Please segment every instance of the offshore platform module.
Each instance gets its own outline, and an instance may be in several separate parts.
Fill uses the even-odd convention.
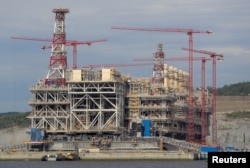
[[[136,144],[138,148],[156,149],[163,148],[159,146],[159,137],[169,137],[181,140],[186,140],[188,132],[187,126],[188,100],[188,81],[189,73],[171,66],[164,64],[165,55],[163,51],[163,47],[160,43],[153,59],[153,76],[148,78],[132,78],[127,75],[123,75],[114,68],[103,68],[95,70],[88,68],[83,68],[79,69],[67,67],[65,21],[65,14],[69,12],[67,8],[52,9],[55,14],[54,32],[51,49],[51,54],[49,64],[49,71],[45,79],[39,80],[37,84],[29,88],[32,95],[32,100],[28,103],[33,109],[28,117],[31,121],[31,141],[27,142],[30,149],[65,150],[75,150],[77,141],[77,147],[82,148],[92,145],[100,148],[111,149],[120,149],[124,147],[133,149]],[[206,95],[206,101],[207,107],[205,111],[201,111],[201,94],[198,90],[195,94],[193,126],[194,124],[194,137],[195,141],[200,142],[202,137],[201,133],[202,127],[208,127],[209,120],[205,123],[201,122],[201,113],[205,113],[206,117],[209,118],[210,110],[210,95]]]

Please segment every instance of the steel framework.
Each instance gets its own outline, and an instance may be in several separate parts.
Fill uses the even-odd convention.
[[[118,133],[123,125],[124,103],[124,95],[125,93],[124,88],[124,84],[119,82],[105,81],[94,82],[92,81],[84,81],[80,82],[68,82],[68,92],[70,99],[70,130],[77,132],[94,132],[92,133],[104,132],[102,133],[109,132]]]
[[[159,43],[158,48],[157,52],[154,55],[153,60],[154,58],[153,65],[153,72],[151,88],[151,93],[153,94],[157,93],[159,94],[163,94],[164,92],[164,87],[163,89],[164,83],[164,61],[165,55],[163,51],[162,44],[160,44]]]
[[[33,98],[29,103],[32,107],[32,112],[29,117],[31,120],[31,127],[45,129],[47,133],[68,133],[72,132],[85,133],[92,133],[109,132],[118,133],[123,125],[124,103],[125,92],[124,83],[108,81],[106,82],[102,81],[98,82],[88,81],[84,81],[80,82],[69,82],[67,87],[61,87],[35,86],[30,88]]]
[[[65,85],[65,71],[67,67],[67,61],[65,45],[66,43],[65,23],[65,14],[69,12],[69,10],[67,9],[62,8],[59,8],[51,10],[55,13],[54,33],[53,36],[51,53],[49,67],[49,71],[46,77],[45,82],[46,85],[52,85],[50,84],[62,86],[60,85]]]
[[[70,129],[69,122],[69,107],[70,103],[67,91],[67,87],[56,87],[44,86],[44,85],[41,80],[41,85],[37,85],[30,88],[30,90],[32,94],[32,99],[33,100],[29,101],[29,105],[32,106],[32,111],[28,118],[32,119],[31,120],[31,127],[34,128],[39,128],[44,129],[48,132],[66,132]]]

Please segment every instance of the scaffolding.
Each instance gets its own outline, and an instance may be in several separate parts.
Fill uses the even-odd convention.
[[[142,120],[146,119],[150,120],[151,124],[151,136],[165,136],[183,140],[186,140],[187,136],[187,132],[188,94],[187,82],[188,80],[188,73],[184,71],[168,65],[164,64],[164,86],[163,90],[166,92],[159,94],[152,94],[152,88],[155,84],[151,82],[149,78],[145,79],[138,78],[130,79],[127,83],[127,92],[125,100],[126,100],[125,117],[125,126],[130,132],[134,132],[136,128],[137,132],[141,131],[138,125],[142,125]],[[202,123],[201,122],[201,105],[198,101],[194,106],[194,111],[195,141],[200,141]],[[130,135],[140,137],[141,134],[130,133]],[[198,98],[199,93],[196,93],[194,99]],[[209,115],[209,109],[208,111],[207,116]]]

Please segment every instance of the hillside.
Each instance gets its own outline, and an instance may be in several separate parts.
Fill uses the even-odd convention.
[[[217,96],[248,96],[250,93],[250,82],[242,82],[238,83],[229,85],[226,85],[220,88],[217,88]]]
[[[30,112],[10,112],[6,113],[0,113],[0,129],[3,129],[12,127],[17,126],[21,128],[25,128],[29,127],[30,123],[29,119],[25,118],[29,115]]]

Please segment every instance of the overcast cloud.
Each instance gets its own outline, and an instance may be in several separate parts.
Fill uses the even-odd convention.
[[[40,51],[41,46],[51,44],[42,42],[15,40],[10,39],[11,36],[16,36],[42,38],[52,38],[54,22],[54,13],[52,13],[52,8],[63,7],[69,8],[70,12],[66,16],[66,27],[67,39],[86,41],[107,38],[107,42],[93,44],[92,46],[78,46],[78,67],[83,65],[107,63],[139,63],[132,60],[135,58],[150,58],[155,50],[158,43],[163,43],[165,52],[167,57],[188,56],[187,52],[180,49],[184,47],[188,47],[188,36],[183,33],[150,32],[117,30],[110,29],[113,26],[136,27],[149,28],[187,28],[199,30],[210,30],[214,33],[210,35],[204,34],[196,34],[193,36],[195,49],[201,49],[223,54],[225,60],[222,62],[217,62],[217,86],[221,87],[227,84],[250,81],[250,76],[248,72],[250,61],[250,0],[244,0],[145,0],[94,0],[90,1],[84,0],[44,0],[40,1],[30,0],[2,0],[0,8],[0,19],[1,23],[0,36],[0,80],[1,84],[0,91],[0,112],[17,111],[28,111],[31,109],[26,103],[32,98],[28,88],[36,83],[38,79],[42,78],[47,74],[50,54],[50,50]],[[142,67],[134,67],[118,68],[124,73],[130,73],[132,76],[143,77],[152,75],[152,66]],[[200,74],[201,66],[200,62],[194,62],[194,86],[200,87]],[[188,62],[169,62],[168,64],[184,70],[188,70]],[[207,62],[207,86],[211,86],[211,62]],[[68,56],[68,66],[72,66],[72,48],[67,46]],[[201,56],[196,53],[195,56]]]

